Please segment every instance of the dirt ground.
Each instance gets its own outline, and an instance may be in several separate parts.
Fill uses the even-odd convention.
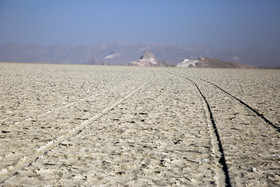
[[[173,68],[156,68],[111,66],[62,65],[0,63],[0,186],[165,186],[280,186],[280,70],[203,69]]]

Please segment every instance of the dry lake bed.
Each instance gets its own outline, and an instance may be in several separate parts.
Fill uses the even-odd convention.
[[[101,66],[0,63],[0,186],[171,186],[280,186],[280,70],[202,69],[174,68],[154,68]]]

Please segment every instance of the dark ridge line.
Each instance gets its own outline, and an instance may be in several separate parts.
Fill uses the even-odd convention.
[[[206,98],[201,91],[195,82],[188,78],[183,76],[177,75],[188,80],[194,84],[194,85],[197,89],[204,100],[207,106],[209,114],[210,114],[210,118],[215,134],[217,138],[219,150],[221,154],[221,159],[220,157],[219,162],[222,166],[222,169],[225,175],[225,186],[230,187],[231,187],[230,179],[229,175],[228,168],[225,158],[224,150],[222,146],[220,135],[219,135],[217,127],[209,104]],[[176,75],[175,73],[174,75]]]
[[[250,106],[246,103],[240,99],[234,96],[220,87],[215,84],[211,82],[200,78],[200,80],[204,81],[210,84],[211,84],[222,91],[238,101],[242,104],[247,108],[251,110],[253,112],[258,116],[263,119],[266,123],[270,125],[274,128],[275,128],[277,132],[280,132],[280,127],[279,127],[271,122],[271,121],[267,119],[264,115],[260,113],[255,109]]]

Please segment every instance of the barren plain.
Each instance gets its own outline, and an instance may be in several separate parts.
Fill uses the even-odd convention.
[[[280,70],[193,69],[183,68],[159,68],[115,66],[57,65],[38,64],[0,63],[0,186],[170,186],[174,185],[185,186],[280,186]]]

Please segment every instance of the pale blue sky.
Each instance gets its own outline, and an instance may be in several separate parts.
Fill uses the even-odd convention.
[[[135,43],[154,42],[178,45],[197,45],[213,47],[233,47],[242,48],[260,46],[258,47],[280,48],[280,1],[278,0],[158,0],[0,0],[0,43],[38,44],[47,45],[57,44],[68,45],[87,45],[97,43],[111,43],[121,41],[129,43]]]

